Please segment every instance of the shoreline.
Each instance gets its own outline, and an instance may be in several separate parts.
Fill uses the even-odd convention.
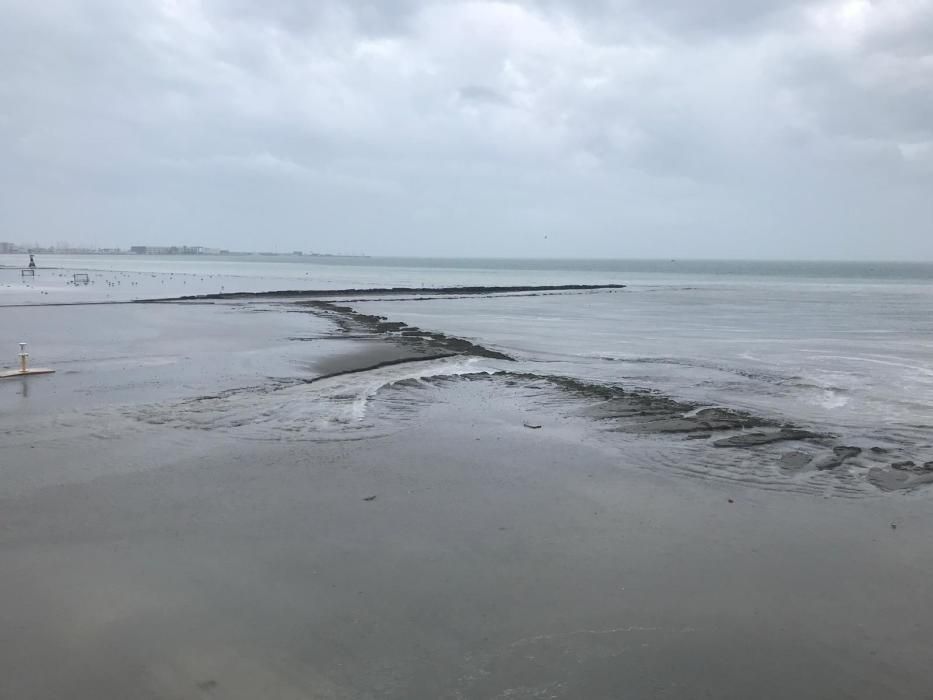
[[[110,418],[85,450],[86,434],[45,434],[37,441],[9,448],[5,479],[19,472],[39,482],[2,500],[0,614],[10,635],[0,642],[0,695],[41,699],[127,697],[191,700],[210,690],[231,699],[325,697],[335,700],[479,700],[500,697],[608,700],[626,695],[643,698],[829,697],[915,699],[933,682],[927,659],[933,622],[928,602],[930,520],[926,501],[893,497],[853,500],[767,490],[645,469],[642,462],[674,445],[664,436],[611,450],[585,429],[587,418],[568,419],[567,406],[518,385],[494,380],[404,384],[369,401],[372,415],[392,415],[395,428],[346,440],[312,441],[240,427],[242,406],[288,413],[311,400],[308,386],[200,400],[189,410],[210,411],[236,401],[231,419],[181,431],[174,402],[142,421]]]
[[[16,380],[0,392],[0,540],[0,622],[0,696],[44,700],[134,697],[181,700],[209,697],[353,700],[425,700],[679,698],[826,698],[914,700],[933,686],[933,615],[928,584],[933,577],[928,491],[887,493],[843,477],[858,455],[809,477],[772,464],[783,443],[716,448],[725,436],[790,429],[741,412],[711,411],[661,395],[546,372],[506,349],[354,309],[352,300],[259,298],[164,302],[136,308],[125,304],[7,311],[43,349],[61,353],[41,362],[61,368],[55,379]],[[818,434],[798,442],[818,458],[836,456],[832,437]],[[111,331],[102,356],[101,328]],[[52,345],[65,332],[67,348]]]

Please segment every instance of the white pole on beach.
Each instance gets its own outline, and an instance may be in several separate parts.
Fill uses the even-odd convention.
[[[0,370],[0,380],[17,377],[22,377],[34,375],[54,374],[55,369],[37,367],[32,369],[28,365],[29,352],[26,352],[27,343],[19,342],[20,350],[18,355],[19,359],[19,370]]]

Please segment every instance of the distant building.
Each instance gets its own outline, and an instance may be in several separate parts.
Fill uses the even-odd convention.
[[[147,255],[197,255],[204,254],[206,249],[200,246],[133,246],[129,249],[132,254]]]

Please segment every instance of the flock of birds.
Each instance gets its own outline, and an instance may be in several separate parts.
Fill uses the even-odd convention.
[[[33,276],[20,275],[20,267],[0,267],[0,288],[15,290],[29,289],[45,297],[70,287],[78,288],[100,285],[116,293],[105,292],[101,300],[132,300],[144,298],[154,298],[160,295],[167,297],[185,295],[225,293],[225,283],[231,275],[165,272],[161,273],[113,271],[108,272],[98,271],[79,272],[52,268],[36,268]],[[116,294],[117,290],[135,289],[136,294]],[[169,290],[173,287],[184,292],[175,293]],[[4,272],[8,272],[10,276],[5,279]],[[157,294],[156,289],[165,289]],[[311,272],[304,272],[305,276],[309,276]]]
[[[218,285],[210,283],[215,279],[224,279],[219,275],[209,274],[203,275],[179,273],[139,273],[118,271],[78,273],[48,270],[42,271],[40,267],[35,276],[26,277],[1,285],[9,289],[34,289],[41,295],[48,295],[55,290],[48,287],[73,287],[80,288],[88,286],[101,285],[111,289],[146,288],[151,292],[156,284],[162,287],[180,284],[186,287],[190,280],[194,286],[206,282],[197,292],[205,294],[218,292]],[[225,284],[219,284],[219,292],[224,293]],[[112,298],[112,294],[106,293],[105,298]]]

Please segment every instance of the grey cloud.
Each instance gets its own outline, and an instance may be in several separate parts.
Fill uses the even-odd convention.
[[[460,99],[469,102],[499,106],[505,106],[511,102],[506,96],[491,88],[480,85],[465,85],[458,90],[457,93]]]
[[[921,64],[914,67],[907,65],[900,69],[901,79],[866,81],[863,76],[870,69],[863,65],[854,67],[830,58],[817,56],[797,61],[793,68],[791,80],[795,90],[813,112],[821,128],[831,134],[890,141],[911,140],[933,138],[933,78],[928,79],[928,88],[917,89],[906,84],[910,79],[909,72],[926,70]]]
[[[421,0],[393,0],[386,2],[375,0],[344,2],[337,0],[318,0],[311,2],[304,0],[269,0],[265,2],[255,2],[251,0],[207,0],[211,15],[241,22],[272,25],[282,31],[296,33],[312,31],[326,25],[335,19],[344,21],[362,34],[370,36],[390,36],[403,34],[410,29],[411,18],[426,3]]]
[[[785,28],[798,22],[800,9],[812,3],[808,0],[702,0],[695,2],[680,0],[578,0],[574,3],[563,0],[538,0],[539,6],[550,11],[561,13],[568,12],[592,21],[599,32],[611,35],[630,35],[639,36],[665,34],[676,40],[693,41],[717,37],[728,38]]]
[[[850,0],[812,2],[592,0],[335,2],[217,0],[0,2],[0,229],[0,240],[29,237],[124,246],[140,241],[231,246],[354,250],[396,254],[846,257],[933,257],[929,189],[933,181],[933,94],[928,56],[933,55],[933,0],[867,3]],[[548,248],[528,246],[548,230]]]
[[[894,149],[904,144],[933,143],[933,65],[928,57],[933,56],[933,3],[915,3],[916,11],[911,13],[904,10],[911,5],[894,3],[871,5],[864,3],[865,17],[852,19],[851,27],[837,27],[836,41],[822,42],[820,36],[814,36],[783,64],[777,74],[785,89],[793,93],[811,115],[813,125],[825,140],[854,140]]]

